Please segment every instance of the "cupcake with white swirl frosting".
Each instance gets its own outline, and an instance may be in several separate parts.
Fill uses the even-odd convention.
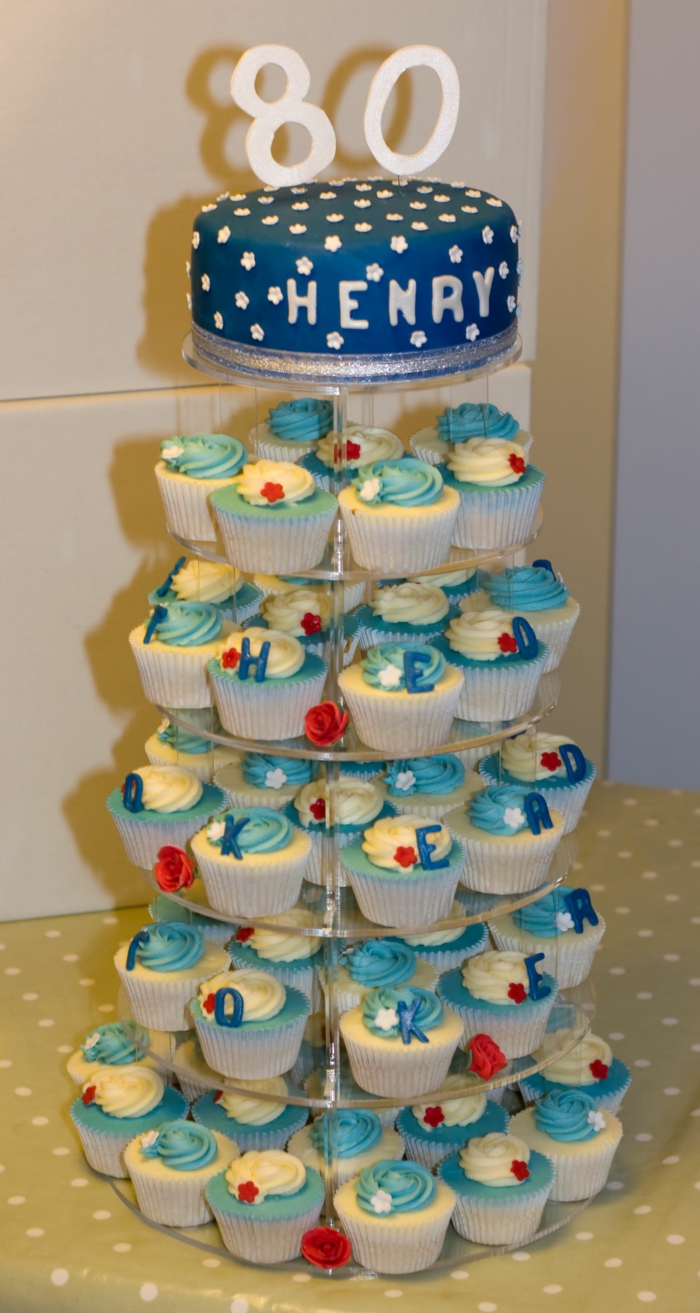
[[[235,808],[258,807],[269,807],[275,810],[281,810],[290,802],[301,787],[311,782],[318,772],[318,764],[314,761],[249,751],[245,753],[239,762],[228,766],[217,772],[215,781],[225,794],[229,805]]]
[[[412,948],[406,943],[396,939],[368,939],[344,950],[338,964],[335,988],[338,1012],[342,1013],[360,1005],[368,992],[372,989],[385,986],[398,987],[404,985],[427,989],[434,989],[438,976],[437,970],[426,962],[419,960]],[[321,981],[323,988],[328,989],[325,978],[322,972]]]
[[[211,494],[232,484],[248,455],[242,443],[223,433],[171,438],[160,443],[160,459],[155,468],[156,478],[163,503],[168,530],[188,540],[216,541],[216,528],[208,503]]]
[[[225,625],[220,612],[216,607],[204,602],[188,602],[158,603],[148,620],[130,632],[129,643],[136,662],[145,698],[162,708],[202,708],[212,706],[211,690],[206,676],[207,664],[222,651],[229,626]]]
[[[338,684],[352,715],[359,736],[364,743],[391,756],[413,755],[448,742],[463,689],[463,674],[448,662],[437,646],[443,641],[438,638],[431,644],[408,643],[384,645],[370,649],[358,663],[344,670],[338,677]]]
[[[500,751],[484,757],[479,763],[478,770],[486,784],[526,785],[543,793],[548,804],[564,816],[564,834],[575,830],[597,772],[594,763],[585,757],[579,747],[567,736],[552,734],[533,726],[520,734],[502,742]]]
[[[251,739],[275,741],[299,736],[304,733],[304,719],[307,711],[321,700],[328,667],[321,657],[307,652],[293,635],[270,629],[251,627],[245,631],[237,630],[229,635],[219,657],[209,662],[208,671],[222,723],[232,734]],[[250,654],[252,664],[247,666],[245,652]]]
[[[400,1160],[404,1155],[404,1146],[400,1135],[393,1128],[383,1127],[376,1113],[365,1109],[340,1109],[332,1113],[324,1113],[316,1117],[312,1123],[295,1133],[289,1141],[289,1151],[322,1175],[328,1174],[332,1155],[333,1171],[339,1185],[356,1176],[365,1168],[381,1160]]]
[[[532,443],[531,435],[522,428],[510,412],[502,412],[493,404],[466,402],[453,407],[448,406],[436,419],[435,424],[418,431],[411,437],[409,446],[418,458],[434,465],[447,461],[455,448],[473,438],[498,439],[517,442],[527,453]]]
[[[223,948],[207,938],[199,928],[180,923],[161,922],[141,929],[130,942],[121,946],[114,957],[114,964],[128,999],[132,1015],[140,1025],[162,1031],[179,1031],[192,1026],[188,1005],[200,982],[215,972],[225,970],[230,960]]]
[[[454,568],[427,575],[413,575],[413,582],[436,585],[442,590],[451,606],[456,605],[465,597],[474,591],[477,586],[477,573],[475,568],[457,564],[460,554],[457,549],[452,548],[447,562],[449,566],[450,560],[455,559]]]
[[[517,442],[504,439],[474,437],[454,447],[447,457],[446,463],[438,467],[446,486],[460,494],[460,504],[455,523],[453,541],[457,546],[478,549],[501,548],[527,543],[533,534],[545,477],[537,467],[528,464],[525,449]]]
[[[407,581],[389,586],[374,588],[370,605],[362,606],[357,614],[361,624],[360,645],[363,650],[386,643],[417,642],[430,643],[435,636],[443,633],[449,622],[459,614],[458,609],[450,604],[442,589],[434,582]]]
[[[163,583],[151,592],[148,599],[151,606],[181,602],[204,602],[217,608],[225,619],[241,623],[257,612],[263,599],[262,591],[254,585],[246,582],[237,569],[227,564],[198,557],[187,560],[184,556],[179,558]]]
[[[616,1113],[631,1083],[631,1073],[626,1064],[614,1055],[606,1040],[590,1032],[577,1041],[567,1052],[557,1057],[568,1038],[566,1032],[558,1031],[546,1036],[535,1057],[547,1064],[543,1070],[520,1080],[520,1090],[526,1102],[530,1102],[552,1091],[567,1089],[580,1089],[591,1097],[596,1107]]]
[[[361,837],[341,849],[340,860],[363,914],[376,924],[408,927],[428,925],[449,915],[457,885],[465,866],[465,852],[460,843],[454,840],[442,823],[432,818],[411,814],[377,820]]]
[[[375,987],[365,995],[360,1005],[341,1014],[339,1025],[355,1082],[362,1089],[381,1097],[396,1098],[412,1098],[439,1088],[446,1077],[463,1030],[462,1020],[431,991],[411,985]]]
[[[139,1208],[144,1217],[162,1226],[193,1227],[211,1221],[212,1215],[204,1194],[208,1182],[229,1163],[237,1148],[229,1139],[201,1125],[188,1121],[169,1121],[148,1132],[136,1135],[124,1150],[124,1162],[134,1187]]]
[[[517,1114],[511,1124],[511,1131],[527,1143],[530,1148],[547,1156],[555,1167],[556,1177],[550,1197],[553,1201],[566,1202],[588,1199],[600,1192],[605,1186],[616,1150],[622,1137],[622,1123],[609,1111],[602,1111],[584,1090],[566,1089],[546,1093],[533,1106]]]
[[[197,1098],[192,1107],[192,1115],[195,1120],[233,1141],[242,1153],[267,1149],[284,1149],[290,1137],[307,1122],[308,1109],[285,1103],[284,1097],[287,1093],[287,1083],[280,1075],[254,1080],[247,1078],[241,1082],[243,1092],[237,1093],[235,1088],[228,1087],[224,1090],[208,1091]]]
[[[364,569],[408,573],[428,570],[441,564],[447,558],[460,502],[459,494],[446,486],[439,471],[413,458],[407,457],[400,460],[381,460],[361,467],[350,485],[339,494],[338,503],[347,531],[354,560]]]
[[[292,463],[259,460],[256,464],[247,464],[232,486],[214,494],[211,501],[221,534],[227,561],[244,571],[270,573],[302,571],[315,568],[322,559],[337,507],[336,498],[316,486],[309,472]]]
[[[296,904],[311,852],[311,840],[291,823],[281,812],[267,808],[234,808],[227,811],[193,837],[192,848],[212,908],[233,917],[260,916],[284,912]]]
[[[547,973],[536,972],[534,985],[523,954],[503,951],[486,951],[468,959],[461,969],[452,970],[439,979],[437,991],[444,1004],[450,1008],[461,1018],[464,1028],[461,1046],[467,1049],[469,1040],[475,1035],[486,1034],[495,1042],[509,1061],[534,1053],[544,1039],[548,1020],[557,995],[558,985],[556,979]]]
[[[462,1148],[473,1137],[508,1130],[509,1116],[500,1106],[487,1100],[486,1094],[481,1092],[468,1094],[464,1093],[466,1082],[463,1074],[455,1073],[447,1076],[440,1090],[427,1102],[402,1109],[397,1119],[397,1128],[404,1142],[407,1157],[433,1170],[444,1158]]]
[[[308,931],[315,923],[314,915],[306,908],[292,908],[287,912],[269,917],[264,927],[239,926],[227,948],[235,969],[253,968],[271,972],[286,986],[293,986],[309,998],[312,1012],[319,1010],[324,1005],[319,979],[320,952],[324,943],[320,937],[306,933],[295,933],[291,927],[297,926]],[[273,928],[276,923],[280,924],[279,931]]]
[[[438,1176],[457,1196],[452,1223],[459,1234],[478,1244],[515,1246],[528,1243],[537,1232],[545,1205],[551,1193],[555,1177],[554,1169],[549,1159],[531,1147],[510,1130],[497,1132],[470,1139],[463,1149],[444,1160],[438,1167]]]
[[[455,754],[434,755],[436,756],[397,759],[390,763],[385,778],[388,797],[399,812],[417,812],[440,819],[447,813],[463,805],[481,785],[480,777],[473,772],[468,775],[463,764]]]
[[[258,587],[265,597],[275,594],[292,591],[299,587],[310,588],[315,594],[330,594],[330,585],[319,581],[313,577],[305,577],[299,574],[291,575],[277,575],[265,574],[257,572],[253,577],[253,583]],[[365,582],[360,580],[355,582],[346,582],[344,586],[344,606],[346,613],[354,610],[363,601],[365,593]]]
[[[195,774],[180,766],[149,766],[139,768],[127,776],[123,788],[115,789],[107,798],[107,807],[115,822],[129,860],[141,868],[150,870],[156,861],[159,850],[168,844],[183,848],[187,842],[201,827],[204,821],[223,810],[225,801],[222,791],[215,786],[203,783]]]
[[[580,612],[580,605],[572,598],[561,577],[555,574],[549,562],[543,561],[536,566],[513,566],[496,573],[479,572],[479,590],[464,601],[463,610],[494,606],[523,615],[530,623],[538,639],[547,645],[549,652],[544,674],[559,667]]]
[[[118,1067],[103,1066],[91,1074],[84,1084],[82,1095],[71,1105],[70,1114],[79,1135],[87,1161],[94,1170],[111,1176],[126,1178],[128,1174],[124,1162],[124,1150],[135,1135],[151,1132],[164,1122],[187,1117],[188,1103],[180,1092],[165,1085],[159,1073],[141,1064]]]
[[[515,616],[496,608],[486,610],[463,612],[449,624],[443,636],[434,640],[435,645],[450,664],[463,674],[464,682],[456,713],[462,719],[481,722],[509,721],[524,713],[532,705],[545,665],[549,649],[537,640],[529,645],[524,641]]]
[[[206,1198],[214,1214],[225,1246],[232,1254],[251,1263],[267,1265],[299,1257],[303,1235],[317,1224],[324,1201],[325,1189],[320,1175],[291,1154],[280,1150],[264,1150],[244,1153],[233,1161],[227,1170],[213,1179],[207,1187]]]
[[[331,431],[319,440],[314,451],[302,457],[299,463],[310,472],[317,486],[330,491],[335,467],[342,478],[347,470],[354,471],[361,467],[380,460],[403,458],[405,453],[403,445],[398,437],[390,431],[349,422],[341,435]]]
[[[387,800],[384,785],[380,780],[365,780],[346,775],[330,785],[324,780],[312,781],[301,788],[291,803],[284,809],[284,813],[294,825],[300,827],[311,838],[312,846],[311,858],[304,877],[315,884],[325,884],[322,859],[323,838],[330,826],[334,826],[334,836],[339,846],[344,847],[355,840],[372,821],[396,815],[396,809]],[[339,882],[343,886],[348,882],[340,871]]]
[[[235,1079],[258,1078],[281,1075],[292,1067],[298,1055],[309,1010],[309,999],[297,989],[285,986],[270,973],[252,968],[219,973],[200,984],[197,996],[190,1002],[190,1010],[205,1060],[213,1070]]]
[[[269,410],[266,420],[258,424],[250,431],[249,438],[257,457],[271,461],[296,463],[317,448],[318,444],[333,428],[333,401],[321,398],[301,397],[280,403]]]
[[[334,1195],[334,1204],[344,1230],[351,1242],[355,1257],[368,1269],[388,1274],[418,1272],[430,1267],[439,1257],[455,1203],[453,1191],[418,1162],[383,1160],[364,1169],[358,1177],[342,1185]]]
[[[549,808],[541,794],[524,786],[490,785],[473,793],[464,810],[449,811],[446,818],[450,831],[465,847],[468,860],[465,881],[470,889],[487,894],[513,894],[529,892],[537,888],[546,880],[551,860],[564,832],[563,816],[553,808]]]

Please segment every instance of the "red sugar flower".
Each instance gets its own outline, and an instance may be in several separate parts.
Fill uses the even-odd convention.
[[[267,481],[262,487],[260,491],[261,495],[271,504],[284,499],[284,489],[281,484]]]
[[[477,1076],[484,1080],[488,1080],[507,1065],[507,1060],[497,1044],[487,1034],[481,1033],[473,1037],[467,1045],[467,1049],[471,1054],[472,1061],[468,1070],[474,1071]]]
[[[247,1181],[238,1185],[238,1197],[239,1201],[252,1204],[259,1192],[259,1188],[255,1185],[253,1181]]]
[[[400,846],[395,850],[394,859],[402,868],[407,868],[417,863],[418,858],[414,848],[409,846]]]
[[[301,1251],[304,1257],[314,1266],[330,1270],[344,1265],[351,1257],[351,1246],[347,1237],[334,1228],[328,1227],[317,1227],[305,1233],[301,1243]]]
[[[314,817],[316,821],[326,820],[326,803],[323,798],[319,798],[310,804],[309,810]]]
[[[348,440],[347,445],[347,460],[355,460],[360,458],[361,454],[361,448],[360,444]]]
[[[302,618],[301,622],[301,626],[307,636],[321,632],[321,616],[307,611]]]
[[[246,943],[252,936],[255,932],[254,927],[239,927],[236,933],[235,938],[236,941],[242,943]]]
[[[87,1106],[93,1103],[96,1092],[96,1085],[90,1085],[81,1095],[83,1104]]]
[[[526,1000],[527,994],[525,988],[522,983],[516,982],[510,982],[508,990],[508,998],[515,1002],[516,1004],[520,1004]]]
[[[205,1011],[210,1014],[214,1012],[215,1008],[215,993],[210,993],[203,1002],[202,1006]]]
[[[154,876],[159,887],[165,892],[176,892],[181,889],[191,887],[194,881],[194,865],[183,849],[173,845],[166,845],[159,850],[157,855],[158,859],[154,866]]]
[[[223,669],[235,669],[240,660],[240,653],[236,648],[231,648],[223,651],[221,658],[221,664]]]
[[[423,1118],[424,1123],[434,1128],[440,1125],[446,1119],[440,1106],[426,1108]]]
[[[340,711],[339,707],[331,701],[326,701],[313,707],[305,715],[305,732],[308,739],[318,746],[330,746],[342,737],[349,725],[349,713]]]
[[[518,474],[524,474],[526,470],[526,464],[523,458],[514,453],[510,453],[509,458],[508,456],[509,463],[513,471]]]
[[[504,633],[499,636],[498,645],[502,653],[507,654],[516,653],[518,649],[517,646],[517,642],[514,636],[504,632]]]
[[[609,1066],[597,1058],[596,1060],[589,1064],[591,1073],[596,1080],[604,1080],[607,1078],[609,1070]]]
[[[218,1103],[221,1099],[223,1095],[223,1090],[217,1090],[213,1096],[213,1102]]]
[[[541,753],[540,761],[541,765],[546,769],[552,772],[556,770],[562,765],[562,761],[559,755],[556,751],[551,751]]]
[[[514,1159],[511,1163],[510,1171],[516,1178],[520,1182],[521,1182],[528,1178],[530,1174],[529,1170],[525,1161]]]

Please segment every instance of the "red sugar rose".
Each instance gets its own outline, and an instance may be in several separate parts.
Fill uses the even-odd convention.
[[[87,1106],[93,1103],[96,1092],[96,1085],[90,1085],[83,1093],[81,1097],[83,1104]]]
[[[205,1011],[210,1014],[214,1012],[215,1008],[215,993],[210,993],[203,1002],[202,1006]]]
[[[507,1065],[507,1059],[497,1044],[486,1034],[481,1033],[473,1037],[466,1046],[471,1053],[472,1060],[469,1069],[483,1080],[488,1080]]]
[[[435,1128],[441,1124],[445,1119],[444,1113],[443,1113],[441,1106],[427,1107],[422,1120],[428,1125]]]
[[[315,820],[320,821],[325,820],[326,816],[326,803],[323,798],[319,798],[310,804],[309,809]]]
[[[609,1070],[609,1066],[598,1059],[589,1064],[591,1073],[596,1080],[604,1080],[607,1078]]]
[[[310,636],[321,631],[321,616],[313,613],[308,612],[302,617],[301,626],[306,636]]]
[[[313,707],[305,715],[305,732],[308,739],[318,746],[330,746],[341,738],[347,729],[349,722],[349,715],[347,711],[341,712],[339,707],[331,701],[326,701]]]
[[[302,1255],[313,1265],[325,1269],[333,1269],[344,1265],[351,1257],[351,1246],[348,1238],[332,1227],[317,1227],[305,1233],[302,1239],[301,1246]]]
[[[512,470],[518,474],[524,474],[526,470],[526,464],[523,458],[514,453],[510,453],[508,459]]]
[[[514,1159],[511,1163],[510,1171],[516,1178],[520,1182],[521,1182],[528,1178],[530,1174],[529,1170],[525,1161]]]
[[[176,846],[166,845],[158,851],[156,864],[154,866],[154,875],[159,888],[165,892],[176,892],[181,889],[190,887],[194,881],[194,867],[193,863],[184,850]]]
[[[284,489],[281,484],[272,482],[266,482],[262,487],[260,491],[261,495],[271,504],[284,499]]]
[[[240,660],[240,652],[235,648],[231,648],[224,651],[221,656],[221,665],[223,669],[235,669]]]
[[[505,632],[499,636],[498,645],[502,653],[507,654],[516,653],[518,649],[515,637]]]
[[[402,868],[407,868],[417,863],[418,859],[417,855],[413,847],[405,846],[400,846],[395,850],[394,859]]]
[[[255,1185],[253,1181],[247,1181],[238,1185],[238,1197],[239,1201],[252,1204],[259,1192],[259,1188]]]
[[[242,943],[246,943],[252,936],[255,932],[254,927],[239,927],[236,933],[235,938],[236,941]]]
[[[510,982],[508,990],[508,998],[515,1002],[517,1005],[523,1003],[527,997],[527,993],[522,983],[516,982]]]
[[[540,761],[541,765],[546,769],[552,772],[556,770],[562,765],[562,761],[559,755],[555,750],[550,752],[544,752],[541,754]]]

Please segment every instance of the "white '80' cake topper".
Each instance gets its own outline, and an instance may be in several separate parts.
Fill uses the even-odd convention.
[[[304,100],[310,85],[310,71],[300,55],[289,47],[270,44],[251,48],[239,59],[231,79],[231,95],[236,104],[253,118],[246,137],[245,147],[250,166],[259,179],[270,186],[292,185],[310,181],[333,161],[335,155],[336,139],[332,124],[322,109]],[[444,153],[455,131],[460,101],[459,79],[454,63],[442,49],[425,45],[415,45],[397,50],[383,62],[372,79],[364,115],[364,131],[367,144],[376,161],[394,176],[402,178],[427,169]],[[382,114],[395,83],[403,72],[413,67],[429,67],[437,73],[442,86],[442,103],[436,124],[425,148],[412,155],[395,154],[386,144],[381,127]],[[275,132],[286,122],[300,123],[311,136],[311,150],[304,160],[294,166],[283,166],[274,160],[271,150]],[[257,75],[268,63],[281,68],[288,79],[283,96],[272,102],[263,100],[254,88]]]

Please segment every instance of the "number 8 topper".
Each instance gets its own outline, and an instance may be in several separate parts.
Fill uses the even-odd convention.
[[[310,87],[310,71],[297,51],[284,46],[269,44],[254,47],[245,52],[238,62],[232,75],[230,87],[233,101],[253,119],[246,136],[245,147],[251,168],[264,183],[274,186],[292,185],[310,180],[330,164],[335,157],[336,139],[332,124],[323,110],[303,100]],[[270,151],[276,131],[287,122],[297,123],[306,128],[311,137],[311,149],[306,158],[298,164],[289,167],[276,163]],[[258,95],[255,86],[256,76],[269,63],[281,68],[287,77],[287,85],[282,96],[274,101],[266,101]]]

